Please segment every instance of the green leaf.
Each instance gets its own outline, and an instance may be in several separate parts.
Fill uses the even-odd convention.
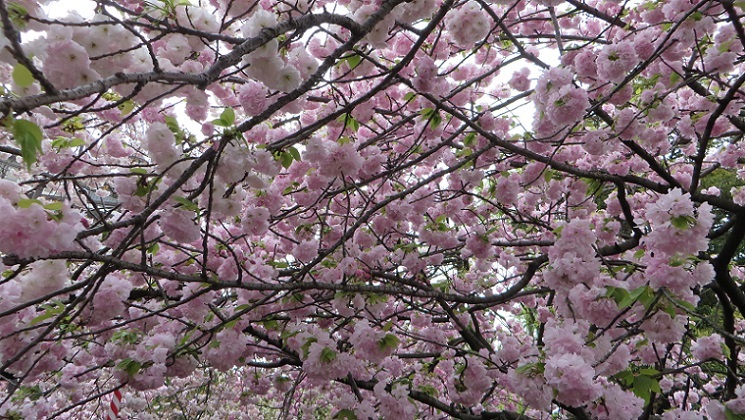
[[[676,314],[677,315],[675,306],[671,305],[665,305],[661,307],[662,311],[663,311],[669,315],[670,315],[671,318],[675,318]]]
[[[630,306],[638,300],[643,303],[649,302],[649,296],[645,296],[645,294],[649,295],[653,298],[654,297],[649,287],[645,285],[635,289],[630,292],[625,298],[621,300],[618,304],[619,309],[624,309]]]
[[[728,359],[731,358],[731,351],[729,347],[724,343],[722,343],[720,344],[724,357]]]
[[[293,146],[292,146],[288,148],[288,151],[296,161],[301,161],[301,156],[299,151]]]
[[[303,353],[303,357],[306,358],[308,357],[309,349],[309,348],[313,343],[318,341],[318,339],[314,337],[309,337],[306,341],[301,347],[301,349]]]
[[[634,376],[632,391],[639,397],[645,400],[645,404],[649,404],[652,392],[658,393],[661,391],[659,383],[657,380],[645,375]]]
[[[400,343],[400,339],[393,334],[388,333],[378,343],[379,347],[383,350],[396,349]]]
[[[635,378],[633,372],[629,370],[624,370],[614,375],[615,378],[621,382],[626,386],[631,386],[633,383]]]
[[[115,102],[120,100],[123,98],[119,94],[115,92],[110,91],[105,93],[102,96],[103,99],[111,102]]]
[[[526,376],[532,376],[536,374],[542,374],[545,370],[545,364],[540,362],[536,362],[532,363],[529,363],[518,367],[516,370],[517,373]]]
[[[260,321],[266,330],[273,331],[279,330],[280,329],[280,325],[278,321],[273,319],[270,319],[266,320]]]
[[[745,420],[745,414],[733,412],[730,408],[725,408],[725,416],[726,420]]]
[[[350,409],[344,409],[339,411],[333,415],[332,419],[345,420],[358,420],[358,419],[354,411]]]
[[[605,297],[613,299],[617,304],[619,303],[628,297],[628,291],[624,289],[611,286],[605,286],[606,292]]]
[[[285,261],[270,261],[266,263],[274,268],[281,269],[285,269],[289,267],[289,264]]]
[[[412,92],[408,92],[404,97],[405,102],[406,101],[410,101],[414,99],[416,97],[416,93]]]
[[[252,307],[253,305],[246,304],[242,304],[234,308],[234,312],[237,313],[243,311]]]
[[[657,369],[651,368],[642,368],[637,372],[640,374],[650,376],[658,375],[660,373]]]
[[[61,314],[65,309],[65,305],[58,302],[54,302],[41,306],[47,309],[40,315],[32,319],[30,323],[32,326],[40,323],[46,320],[57,316]]]
[[[117,342],[121,342],[127,344],[133,344],[137,343],[139,339],[139,335],[137,332],[120,330],[115,332],[114,333],[111,338],[112,341]]]
[[[131,101],[132,100],[128,100],[118,105],[118,109],[120,110],[121,114],[121,116],[125,116],[131,113],[134,109],[136,105],[135,102]]]
[[[354,54],[346,58],[346,60],[350,68],[350,70],[354,70],[360,63],[362,59],[362,58],[359,54]]]
[[[696,220],[693,216],[684,215],[682,216],[676,216],[671,219],[671,224],[678,229],[682,230],[686,230],[696,225]]]
[[[418,389],[425,394],[435,398],[439,395],[438,389],[431,385],[420,385]]]
[[[344,124],[345,128],[349,127],[351,129],[355,132],[359,131],[360,124],[351,114],[345,113],[337,118],[336,121]]]
[[[211,121],[214,125],[222,127],[228,127],[232,126],[235,121],[235,113],[232,108],[228,107],[229,108],[225,108],[218,119]]]
[[[191,211],[197,213],[199,210],[199,206],[195,203],[183,197],[178,196],[174,196],[173,198],[176,202],[180,203],[185,210]]]
[[[669,77],[670,83],[671,85],[675,85],[677,82],[681,80],[681,78],[680,76],[676,71],[672,71]]]
[[[36,401],[45,396],[45,393],[38,384],[33,386],[20,386],[16,391],[16,395],[12,398],[19,398],[18,401],[22,400],[27,399],[31,401]],[[11,411],[7,413],[11,416],[5,417],[4,415],[3,419],[15,420],[25,418],[16,411]]]
[[[475,145],[477,136],[476,133],[472,132],[468,134],[467,134],[463,141],[464,146],[469,147],[471,147]]]
[[[279,158],[280,156],[280,161],[281,165],[285,168],[289,168],[291,165],[294,159],[293,160],[293,155],[287,152],[281,152]]]
[[[333,350],[327,347],[325,347],[321,352],[319,359],[320,361],[324,363],[328,363],[332,362],[336,359],[337,355],[337,353]]]
[[[172,131],[174,134],[178,135],[180,132],[180,128],[178,122],[174,117],[170,116],[166,116],[165,119],[165,123],[171,132]]]
[[[147,175],[148,173],[148,171],[146,169],[142,168],[131,168],[130,171],[131,173],[138,174]]]
[[[130,358],[126,358],[117,364],[117,368],[126,372],[129,376],[133,376],[138,373],[142,366],[142,364]]]
[[[74,137],[70,138],[59,136],[54,140],[52,141],[51,146],[59,150],[61,149],[68,148],[77,147],[86,145],[85,141],[79,138]]]
[[[23,198],[18,200],[17,206],[20,208],[29,208],[34,204],[38,204],[43,206],[42,202],[36,199],[31,199]]]
[[[220,119],[225,122],[228,126],[232,125],[235,121],[235,113],[233,109],[234,108],[228,107],[220,114]]]
[[[13,135],[16,142],[20,147],[23,160],[29,168],[33,164],[37,161],[37,152],[42,152],[41,141],[42,143],[43,134],[40,128],[34,123],[30,121],[22,119],[14,120],[13,127]]]
[[[426,108],[419,112],[425,119],[429,121],[429,129],[433,129],[440,125],[442,121],[442,117],[440,116],[439,111],[435,110],[431,108]]]
[[[19,86],[23,88],[31,86],[35,80],[31,72],[23,64],[17,63],[14,67],[12,73],[12,78],[15,83]]]
[[[684,300],[676,300],[675,303],[691,312],[695,312],[697,309],[697,307],[689,302],[688,302]]]
[[[53,202],[43,206],[46,210],[55,211],[61,211],[63,208],[63,203],[61,202]]]
[[[284,329],[280,335],[280,338],[284,340],[288,338],[290,338],[300,334],[300,331],[285,330]]]
[[[140,197],[146,197],[151,191],[151,187],[148,183],[139,182],[136,189],[134,193],[135,196]]]
[[[650,287],[646,287],[639,297],[638,300],[645,308],[645,309],[649,309],[654,301],[655,301],[655,294]]]
[[[28,20],[28,14],[27,9],[20,5],[14,2],[10,2],[7,7],[9,16],[13,25],[22,30],[26,25],[26,21]]]

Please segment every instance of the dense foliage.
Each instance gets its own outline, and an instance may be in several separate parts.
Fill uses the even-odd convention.
[[[0,155],[4,177],[0,182],[0,418],[101,417],[114,389],[123,391],[123,416],[146,418],[527,419],[745,418],[745,272],[741,247],[745,233],[744,3],[727,0],[208,0],[98,0],[92,1],[0,0],[0,113]]]

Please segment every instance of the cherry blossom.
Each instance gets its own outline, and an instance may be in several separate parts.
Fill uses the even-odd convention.
[[[732,419],[745,414],[743,379],[745,194],[743,8],[740,2],[670,0],[637,2],[533,0],[295,1],[255,0],[74,2],[26,0],[0,3],[0,132],[0,418],[101,418],[114,390],[123,394],[122,417],[365,419],[370,418],[425,418]]]

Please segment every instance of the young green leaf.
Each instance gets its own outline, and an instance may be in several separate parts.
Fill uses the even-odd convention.
[[[288,151],[293,158],[297,161],[301,161],[301,156],[298,150],[293,146],[292,146],[288,148]]]
[[[379,347],[383,350],[391,349],[392,350],[397,348],[400,343],[400,339],[393,334],[388,333],[378,343]]]
[[[229,125],[232,125],[235,121],[235,113],[232,107],[227,107],[221,114],[220,118],[224,121]]]
[[[142,366],[142,364],[130,358],[126,358],[121,361],[117,366],[117,368],[126,372],[129,376],[133,376],[138,373]]]
[[[345,409],[338,411],[332,418],[332,419],[337,420],[358,420],[358,418],[353,410],[349,409]]]
[[[186,198],[178,196],[174,196],[173,199],[177,202],[181,204],[183,209],[190,211],[195,212],[195,213],[199,211],[199,207],[197,204]]]
[[[360,63],[362,59],[362,57],[356,54],[354,54],[346,58],[346,60],[351,70],[354,70]]]
[[[23,64],[17,63],[14,67],[12,73],[12,79],[18,86],[23,88],[31,86],[35,80],[32,74]]]
[[[321,362],[325,363],[329,363],[335,360],[337,356],[337,353],[333,350],[327,347],[322,350],[319,358]]]
[[[42,152],[41,141],[42,143],[43,134],[40,128],[34,123],[30,121],[22,119],[14,120],[13,127],[13,135],[16,142],[19,146],[21,150],[21,155],[23,160],[29,168],[33,164],[37,161],[37,153]]]
[[[633,386],[632,391],[640,398],[644,399],[646,404],[649,404],[651,397],[652,392],[659,393],[661,390],[659,383],[657,380],[645,375],[634,376]]]

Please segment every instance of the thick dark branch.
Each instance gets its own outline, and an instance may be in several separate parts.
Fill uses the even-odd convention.
[[[742,46],[745,48],[745,29],[742,24],[741,17],[734,8],[734,0],[719,0],[724,9],[727,13],[729,17],[729,21],[734,27],[738,36],[738,38]]]
[[[422,95],[442,109],[465,124],[470,128],[486,138],[494,145],[516,154],[524,157],[529,160],[536,161],[543,163],[558,171],[575,176],[588,178],[615,183],[626,183],[639,185],[654,191],[662,193],[668,192],[668,186],[649,180],[650,179],[631,175],[620,176],[611,174],[607,172],[598,170],[594,171],[583,170],[572,164],[555,161],[551,156],[545,156],[520,146],[518,143],[508,140],[500,138],[492,133],[483,129],[478,123],[473,121],[454,108],[449,106],[430,94],[421,93]]]
[[[635,27],[622,20],[620,16],[612,16],[605,13],[580,1],[576,0],[567,0],[568,3],[580,10],[593,16],[603,20],[608,23],[612,25],[616,26],[625,30],[635,31]]]
[[[476,295],[463,295],[441,292],[437,290],[414,290],[396,285],[375,285],[302,282],[298,281],[269,283],[251,283],[225,282],[214,279],[204,279],[201,274],[189,275],[126,261],[112,256],[82,251],[64,251],[49,256],[44,259],[86,260],[110,264],[117,269],[147,274],[155,277],[189,283],[209,283],[213,290],[228,289],[232,288],[259,291],[284,291],[291,292],[321,290],[361,293],[369,293],[416,297],[430,299],[434,298],[452,302],[468,304],[486,304],[490,306],[506,302],[519,295],[532,277],[532,273],[526,273],[521,280],[503,293],[490,296]],[[543,256],[536,259],[528,267],[537,267],[542,263],[547,261],[547,257]],[[15,261],[26,265],[34,260],[33,259]]]
[[[478,415],[473,414],[462,411],[452,404],[447,404],[423,392],[413,390],[409,392],[409,397],[428,406],[435,408],[457,419],[466,420],[533,420],[532,418],[518,413],[507,411],[493,412],[485,411]],[[376,380],[367,381],[355,380],[348,377],[337,379],[337,381],[351,387],[372,391],[377,382]],[[390,385],[385,389],[390,391]]]
[[[690,191],[695,191],[698,187],[702,166],[707,153],[709,141],[711,137],[714,126],[717,120],[725,110],[738,92],[740,88],[745,82],[745,73],[743,73],[732,85],[724,96],[719,102],[718,106],[709,116],[706,127],[699,140],[699,148],[698,153],[694,160],[694,168],[691,182]]]
[[[27,57],[20,44],[19,39],[19,35],[15,30],[9,16],[7,6],[5,0],[0,0],[0,21],[2,24],[3,33],[10,43],[13,57],[21,64],[28,69],[35,79],[39,81],[41,85],[48,94],[55,94],[57,90],[46,78],[40,70],[38,70],[31,59]],[[8,112],[0,108],[0,112],[4,114]]]
[[[714,285],[713,289],[719,300],[722,308],[723,328],[728,334],[724,336],[724,341],[729,350],[729,356],[726,363],[728,367],[727,376],[725,384],[725,399],[729,399],[734,398],[737,384],[737,367],[738,347],[733,337],[735,333],[735,324],[734,311],[729,299],[722,289],[719,285]]]
[[[79,99],[98,93],[104,93],[114,86],[125,84],[166,83],[177,83],[199,86],[203,88],[218,79],[222,72],[229,67],[240,62],[243,56],[255,50],[281,34],[291,30],[305,30],[323,24],[334,24],[342,26],[350,30],[358,41],[378,22],[384,17],[385,13],[376,13],[362,26],[347,17],[329,13],[306,15],[297,19],[285,21],[272,28],[266,28],[257,36],[247,40],[229,53],[219,58],[211,68],[202,73],[195,74],[153,71],[154,72],[131,74],[118,73],[110,77],[85,85],[60,91],[46,89],[48,93],[21,98],[0,101],[0,113],[7,113],[11,110],[18,112],[25,112],[40,106]],[[37,69],[38,74],[33,74],[40,82],[44,79],[42,74]]]
[[[211,160],[218,153],[213,147],[206,150],[203,154],[193,161],[187,169],[161,194],[146,207],[143,211],[129,219],[80,232],[77,239],[80,239],[96,235],[106,232],[110,232],[116,229],[139,224],[142,223],[151,215],[175,193],[179,190],[188,179],[195,174],[200,167],[205,163]]]
[[[195,74],[164,72],[155,72],[128,74],[119,72],[112,76],[84,85],[59,91],[52,94],[42,94],[14,99],[8,99],[0,101],[0,113],[6,114],[12,110],[18,113],[29,111],[41,106],[77,100],[95,94],[103,94],[115,86],[126,84],[144,84],[152,82],[170,84],[200,84],[205,78],[204,74]]]
[[[736,307],[741,314],[745,317],[745,295],[731,276],[729,269],[730,264],[735,255],[736,255],[741,244],[745,238],[745,213],[741,212],[735,216],[735,223],[730,233],[716,258],[712,259],[712,264],[715,270],[716,276],[715,280],[718,285]]]
[[[300,31],[304,31],[312,27],[320,26],[322,24],[332,24],[341,26],[349,30],[354,35],[360,39],[371,27],[386,15],[380,16],[380,19],[376,20],[372,23],[366,22],[364,26],[357,23],[348,17],[329,13],[321,13],[319,14],[311,14],[305,15],[296,19],[291,19],[280,23],[275,27],[263,29],[259,35],[244,42],[235,48],[229,53],[220,57],[214,65],[204,73],[205,80],[200,85],[201,88],[205,88],[209,84],[218,79],[222,71],[238,63],[242,60],[243,56],[255,50],[282,34],[291,30]]]

